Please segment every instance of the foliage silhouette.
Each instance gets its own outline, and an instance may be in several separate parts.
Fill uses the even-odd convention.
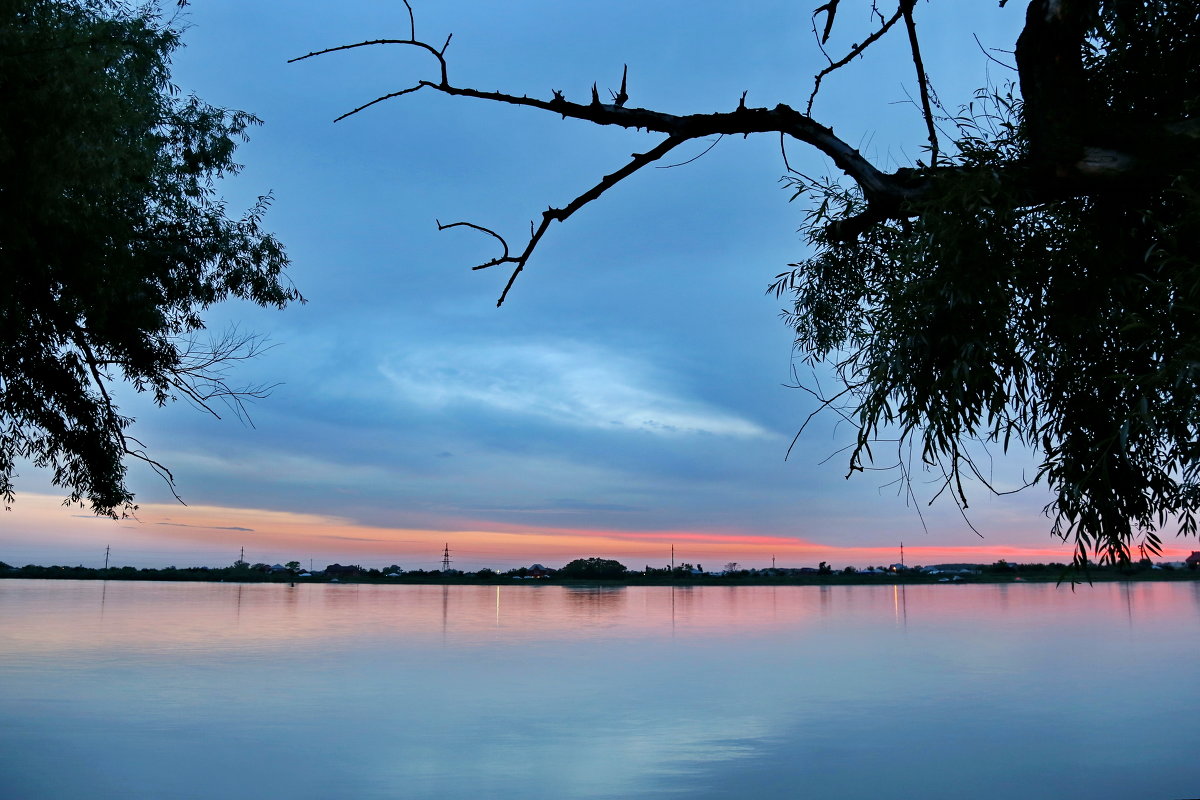
[[[116,0],[2,0],[0,30],[0,270],[6,290],[0,294],[0,492],[8,504],[14,500],[14,473],[19,457],[51,470],[53,483],[97,514],[115,516],[132,507],[133,497],[125,481],[128,459],[145,461],[171,483],[171,473],[146,453],[112,398],[117,383],[151,394],[160,406],[179,397],[215,414],[214,402],[225,401],[239,414],[241,398],[262,396],[268,387],[233,388],[226,382],[231,365],[262,350],[263,339],[234,332],[208,339],[204,334],[204,309],[229,297],[278,308],[303,298],[283,277],[288,260],[281,244],[261,227],[270,197],[263,197],[241,217],[231,217],[215,190],[216,179],[238,172],[233,150],[258,120],[250,114],[213,107],[193,96],[181,97],[170,81],[170,56],[180,45],[179,29],[154,6],[137,8]]]
[[[627,572],[627,568],[619,562],[611,559],[593,558],[576,559],[566,564],[558,571],[557,576],[561,578],[596,579],[596,580],[620,578]]]

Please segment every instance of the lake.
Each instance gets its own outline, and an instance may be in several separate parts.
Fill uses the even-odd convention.
[[[0,797],[10,800],[81,798],[737,798],[1179,798],[1200,796],[1195,743],[1200,740],[1200,583],[1109,583],[1071,588],[1044,584],[911,586],[620,588],[316,585],[0,580]]]

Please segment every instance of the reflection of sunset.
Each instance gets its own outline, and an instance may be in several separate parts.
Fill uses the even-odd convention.
[[[239,798],[282,796],[312,796],[476,798],[482,787],[514,787],[504,798],[529,797],[533,763],[539,793],[550,770],[554,797],[793,797],[798,786],[819,797],[874,797],[907,775],[901,797],[952,797],[974,781],[1011,796],[1011,775],[1029,776],[1023,796],[1073,796],[1093,765],[1111,763],[1139,789],[1172,769],[1181,779],[1152,796],[1183,797],[1186,778],[1196,693],[1179,669],[1194,655],[1200,583],[1104,584],[1072,590],[1047,584],[890,586],[569,588],[553,586],[392,586],[53,581],[0,580],[0,736],[13,774],[72,778],[69,790],[17,793],[22,797],[129,797],[130,787],[148,786],[152,797],[212,796],[213,780],[187,766],[235,776],[215,796]],[[930,752],[961,768],[952,782],[929,784]],[[1129,758],[1130,742],[1147,743],[1143,753],[1162,755],[1144,769]],[[121,771],[97,792],[95,776],[115,763]],[[718,794],[711,791],[712,764],[729,773]],[[762,782],[751,782],[767,763],[777,765]],[[373,776],[360,784],[347,783],[351,774]],[[64,755],[85,754],[62,769]]]
[[[32,581],[0,580],[0,628],[8,655],[105,650],[175,658],[181,650],[216,652],[252,645],[261,649],[287,648],[303,642],[335,650],[340,641],[365,637],[383,644],[447,637],[465,645],[488,642],[517,644],[593,638],[619,630],[622,638],[704,635],[734,637],[771,630],[793,635],[836,619],[839,626],[876,625],[885,620],[901,626],[935,624],[942,630],[973,626],[982,616],[1006,617],[1023,626],[1078,624],[1087,627],[1128,620],[1141,626],[1170,627],[1192,624],[1200,598],[1200,586],[1169,583],[1101,584],[1071,588],[1049,584],[861,586],[591,587],[525,586],[299,585],[96,581]],[[4,608],[19,608],[21,613],[6,618]],[[1179,603],[1184,592],[1195,602]]]
[[[247,561],[271,563],[312,559],[318,568],[335,561],[376,567],[396,563],[408,569],[433,569],[440,566],[440,550],[448,542],[458,568],[473,570],[486,566],[502,569],[538,562],[557,567],[575,558],[594,556],[619,559],[632,569],[668,564],[674,546],[677,563],[688,562],[712,571],[733,560],[745,567],[784,566],[813,566],[825,560],[836,568],[898,562],[899,547],[851,547],[793,537],[762,535],[749,530],[603,530],[587,528],[521,527],[484,520],[460,520],[457,527],[442,529],[395,528],[365,525],[337,517],[264,509],[144,504],[133,519],[111,521],[64,509],[56,497],[23,494],[0,531],[0,560],[17,563],[102,565],[104,546],[113,545],[114,564],[140,566],[228,565],[245,549]],[[1070,548],[1052,543],[1044,547],[1016,547],[998,543],[964,546],[905,544],[906,562],[911,565],[953,562],[990,563],[1000,559],[1021,563],[1070,561]],[[1191,548],[1165,547],[1163,558],[1182,560]]]

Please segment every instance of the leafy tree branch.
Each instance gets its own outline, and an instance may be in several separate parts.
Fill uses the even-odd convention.
[[[174,489],[171,470],[151,457],[130,431],[133,420],[120,413],[113,391],[119,383],[151,394],[160,405],[179,397],[215,414],[214,402],[227,402],[239,417],[245,400],[263,396],[270,387],[236,388],[228,382],[232,365],[263,351],[262,339],[233,332],[211,339],[202,335],[205,309],[230,297],[279,308],[303,298],[283,275],[288,261],[281,243],[261,227],[270,197],[263,197],[241,217],[231,218],[216,191],[216,180],[239,171],[233,152],[258,120],[250,114],[213,107],[194,97],[179,97],[170,80],[170,55],[181,45],[174,17],[166,20],[155,5],[138,8],[108,0],[22,0],[2,4],[0,26],[0,271],[6,290],[0,294],[0,497],[12,504],[20,459],[50,470],[54,484],[65,489],[70,503],[88,504],[95,513],[116,516],[134,507],[126,481],[127,461],[143,461]]]
[[[1053,532],[1076,545],[1076,560],[1128,561],[1133,544],[1157,554],[1164,527],[1195,536],[1200,492],[1200,76],[1200,4],[1193,0],[1029,0],[1014,51],[1017,86],[983,90],[961,115],[947,117],[925,71],[913,0],[899,0],[891,14],[866,1],[872,31],[817,73],[805,112],[786,105],[752,108],[742,99],[727,111],[676,115],[631,105],[627,69],[606,103],[595,83],[586,102],[475,89],[451,82],[446,48],[418,38],[410,5],[410,38],[371,40],[309,53],[301,59],[343,50],[384,45],[417,48],[433,57],[437,74],[355,108],[343,117],[421,90],[529,108],[600,125],[642,130],[666,137],[560,208],[547,211],[515,256],[504,237],[486,226],[463,221],[439,227],[470,227],[498,240],[502,254],[477,268],[508,264],[514,267],[501,303],[553,220],[565,218],[681,143],[704,137],[769,133],[814,147],[842,171],[845,181],[813,181],[789,168],[784,180],[813,203],[803,229],[811,253],[778,277],[771,290],[791,303],[784,312],[800,361],[832,369],[842,386],[834,392],[813,391],[821,407],[843,416],[857,431],[847,459],[850,473],[878,469],[873,444],[894,444],[904,487],[920,469],[936,476],[938,491],[966,510],[969,480],[995,491],[976,454],[979,447],[1025,446],[1040,454],[1041,464],[1029,484],[1044,483],[1054,497],[1046,509]],[[916,77],[919,112],[926,130],[927,159],[886,173],[810,115],[825,78],[858,60],[902,27]],[[813,10],[813,33],[824,53],[845,14],[845,3],[829,0]]]

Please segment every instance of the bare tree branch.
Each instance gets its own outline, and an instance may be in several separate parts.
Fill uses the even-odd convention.
[[[843,67],[859,56],[876,41],[880,39],[903,15],[904,2],[894,14],[875,31],[858,44],[854,45],[847,54],[836,62],[832,62],[814,77],[814,86],[807,102],[805,113],[810,114],[816,97],[819,92],[823,79],[834,71]],[[829,35],[829,27],[832,23],[832,12],[827,19],[827,26],[822,45]]]
[[[447,94],[539,109],[600,125],[608,125],[659,132],[681,141],[721,134],[742,134],[777,132],[811,145],[828,156],[869,194],[891,195],[897,189],[884,173],[873,166],[854,148],[834,135],[833,131],[783,103],[771,109],[746,107],[743,100],[734,111],[705,114],[676,115],[652,110],[600,103],[596,91],[587,105],[569,101],[557,90],[549,100],[456,86],[450,83],[444,51],[420,40],[378,39],[323,49],[289,60],[293,63],[320,55],[363,47],[381,45],[402,45],[416,47],[433,55],[439,63],[440,77],[438,81],[420,80],[413,86],[380,97],[337,118],[343,119],[384,100],[408,94],[427,88]]]
[[[976,43],[979,50],[989,60],[1011,71],[1017,71],[1016,67],[1001,60],[992,55],[980,40],[977,34],[972,34],[973,38]],[[1012,54],[1014,51],[1008,51],[997,48],[990,48],[994,51]]]
[[[516,256],[511,255],[507,241],[499,234],[488,228],[470,222],[457,222],[444,225],[438,222],[439,230],[462,226],[473,228],[492,236],[502,243],[503,255],[471,268],[477,271],[506,263],[516,265],[497,302],[498,307],[502,305],[517,277],[522,271],[552,221],[564,221],[585,205],[598,198],[607,190],[642,167],[659,159],[686,140],[672,137],[665,140],[646,153],[632,155],[631,161],[615,172],[605,176],[601,181],[562,208],[550,208],[543,212],[540,225],[534,230],[531,222],[531,236],[522,252]]]
[[[669,169],[684,166],[692,163],[701,158],[713,149],[724,137],[724,133],[715,139],[712,143],[701,152],[695,156],[684,161],[666,165],[662,165],[656,166],[656,169]]]
[[[666,133],[675,146],[687,140],[716,135],[773,132],[811,145],[826,155],[862,188],[872,214],[864,219],[861,229],[854,225],[845,226],[840,235],[851,238],[879,220],[895,214],[908,191],[906,187],[870,164],[857,150],[834,135],[833,131],[786,105],[780,103],[774,109],[745,107],[745,93],[734,111],[705,114],[676,115],[645,109],[623,107],[627,97],[627,68],[623,71],[621,91],[613,97],[621,103],[601,104],[595,85],[588,105],[571,102],[556,90],[548,100],[455,86],[448,81],[448,65],[444,56],[450,37],[441,49],[419,40],[379,39],[322,49],[291,60],[295,62],[325,54],[375,45],[398,45],[415,47],[433,55],[439,66],[439,81],[420,80],[414,85],[376,98],[338,117],[335,121],[341,121],[383,101],[413,93],[426,88],[454,96],[462,96],[539,109],[598,124]],[[533,249],[529,245],[522,257],[512,257],[507,250],[502,257],[475,267],[479,269],[503,263],[515,263],[516,267],[498,304],[502,303],[517,274],[522,271]],[[641,167],[637,164],[613,174],[592,190],[601,192]],[[542,226],[531,235],[530,245],[536,246],[551,219],[544,216]],[[570,204],[564,210],[568,217],[578,206]],[[503,238],[489,229],[479,227],[504,242]]]
[[[908,35],[911,53],[916,73],[921,101],[922,112],[927,128],[931,154],[929,163],[933,167],[937,167],[939,147],[935,122],[931,106],[928,77],[925,71],[919,45],[913,14],[914,0],[904,0],[901,5]]]
[[[175,353],[175,364],[168,374],[161,376],[162,386],[156,397],[156,402],[163,406],[170,398],[162,388],[168,387],[180,393],[190,404],[220,420],[221,415],[210,403],[215,400],[223,402],[237,418],[254,428],[254,423],[246,408],[246,401],[266,398],[279,384],[254,384],[234,387],[228,382],[230,372],[235,364],[255,358],[277,346],[269,343],[267,337],[255,334],[242,334],[235,325],[217,337],[208,337],[203,341],[195,334],[173,337],[170,341]],[[127,361],[112,359],[106,360],[94,359],[95,367],[128,367]],[[138,387],[145,386],[149,381],[130,375],[130,380]]]
[[[822,45],[827,43],[831,33],[840,0],[827,0],[827,2],[815,9],[812,15],[814,22],[818,14],[824,13],[826,18],[823,32],[820,39]]]
[[[413,10],[409,0],[402,0],[407,10],[410,22],[410,39],[414,40],[416,39],[415,30],[415,18]]]
[[[412,38],[406,40],[398,39],[387,39],[369,40],[347,45],[336,46],[312,52],[296,58],[289,59],[287,63],[294,63],[314,57],[330,53],[371,46],[392,44],[412,46],[428,51],[439,61],[441,68],[441,84],[448,84],[447,66],[444,56],[444,52],[450,41],[449,36],[442,48],[436,48],[429,44]]]
[[[468,225],[499,239],[506,247],[503,255],[474,268],[481,269],[508,262],[515,265],[501,302],[551,221],[565,218],[644,165],[653,153],[661,154],[688,140],[730,134],[779,133],[786,168],[791,171],[784,146],[787,137],[806,143],[825,155],[861,189],[867,207],[862,213],[830,223],[828,234],[832,240],[852,240],[882,220],[907,218],[916,213],[909,201],[919,198],[941,174],[960,173],[967,168],[938,166],[939,148],[933,109],[934,103],[921,56],[912,11],[916,0],[901,0],[895,12],[887,20],[874,8],[882,23],[872,34],[818,74],[806,108],[810,110],[822,78],[860,55],[903,18],[906,23],[930,143],[932,167],[925,169],[900,169],[890,174],[882,172],[829,128],[785,104],[755,108],[746,107],[744,94],[734,111],[678,115],[642,108],[627,108],[627,65],[623,71],[620,92],[611,92],[614,103],[602,103],[595,83],[588,103],[571,102],[557,89],[549,100],[497,91],[485,91],[450,83],[445,52],[451,37],[440,48],[415,38],[415,24],[410,17],[410,39],[379,39],[322,49],[291,60],[295,62],[329,53],[377,45],[411,46],[431,54],[438,63],[438,80],[424,80],[366,103],[336,118],[340,121],[382,101],[428,89],[445,94],[537,109],[596,124],[663,133],[668,139],[649,152],[641,155],[563,208],[548,210],[520,255],[512,256],[502,236],[484,226]],[[1146,174],[1148,163],[1108,148],[1087,148],[1068,170],[1051,173],[1038,172],[1019,162],[988,173],[1028,194],[1030,204],[1076,195],[1125,190],[1128,184],[1159,177]],[[1063,0],[1059,3],[1031,0],[1030,14],[1052,15],[1048,9],[1070,6],[1068,24],[1041,23],[1039,30],[1049,33],[1035,40],[1078,46],[1076,21],[1084,0]],[[1017,51],[1022,87],[1031,75],[1049,84],[1049,95],[1059,93],[1073,78],[1055,83],[1046,75],[1047,53],[1021,58],[1035,43],[1023,34]],[[813,14],[826,14],[826,35],[837,11],[838,0],[829,0]],[[1162,135],[1191,140],[1191,128],[1181,128],[1178,133],[1160,124]],[[468,224],[455,222],[442,228]]]

